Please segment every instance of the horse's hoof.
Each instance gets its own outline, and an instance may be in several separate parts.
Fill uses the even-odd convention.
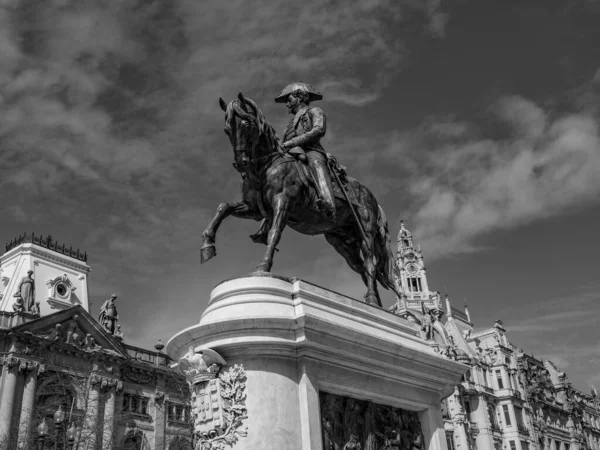
[[[377,307],[379,304],[378,300],[376,295],[367,295],[369,294],[365,295],[365,303],[371,306],[373,306]]]
[[[210,245],[206,245],[201,248],[201,263],[204,263],[216,256],[216,248],[214,244],[208,244]]]

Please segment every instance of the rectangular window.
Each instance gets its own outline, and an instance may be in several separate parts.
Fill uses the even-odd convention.
[[[454,440],[453,436],[453,432],[446,432],[446,436],[447,446],[448,450],[455,450]]]
[[[149,399],[146,397],[130,394],[125,393],[123,396],[123,404],[122,406],[123,412],[130,412],[139,414],[148,415],[148,409]]]
[[[502,405],[503,412],[506,426],[511,426],[511,422],[510,418],[509,409],[508,405],[504,404],[506,405]],[[510,441],[513,442],[515,441]],[[512,450],[512,446],[511,449]]]
[[[185,423],[189,423],[190,419],[190,407],[187,405],[185,405],[170,403],[167,409],[167,417],[168,421],[172,422]]]
[[[502,376],[501,370],[497,370],[495,371],[498,385],[499,390],[500,389],[504,389],[503,381]]]
[[[529,450],[529,443],[526,441],[521,441],[521,450]]]
[[[141,399],[140,397],[139,408],[139,413],[141,414],[148,415],[148,399],[144,397],[142,397]]]
[[[516,442],[514,440],[510,440],[512,441],[509,441],[510,446],[510,450],[516,450]]]
[[[516,418],[517,426],[520,428],[524,428],[523,411],[523,409],[519,407],[515,406],[514,405],[514,409]]]
[[[570,450],[570,445],[569,443],[565,443],[564,446],[565,446],[565,450]]]
[[[422,286],[421,279],[412,277],[411,278],[407,278],[407,281],[409,292],[421,292],[422,290]]]
[[[466,414],[470,421],[471,411],[472,413],[470,401],[467,399],[466,398],[464,402],[465,410]]]

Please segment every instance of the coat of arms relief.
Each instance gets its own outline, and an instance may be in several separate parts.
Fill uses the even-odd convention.
[[[196,436],[195,450],[225,450],[228,446],[232,446],[238,439],[247,435],[247,428],[242,426],[243,420],[247,418],[247,412],[245,404],[246,396],[246,375],[242,365],[235,365],[225,370],[221,370],[227,363],[216,351],[207,348],[197,349],[190,347],[188,353],[178,361],[178,368],[185,376],[190,386],[194,432]]]

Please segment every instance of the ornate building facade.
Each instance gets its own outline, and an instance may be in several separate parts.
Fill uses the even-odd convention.
[[[88,279],[90,272],[86,254],[53,241],[51,237],[23,235],[7,244],[6,251],[0,258],[0,364],[2,368],[0,387],[0,450],[46,448],[50,449],[109,450],[116,449],[139,450],[180,450],[192,448],[189,400],[189,388],[183,376],[170,368],[171,362],[159,341],[153,351],[128,345],[118,324],[116,296],[105,302],[98,322],[89,314]]]
[[[577,390],[568,382],[566,374],[558,370],[552,362],[539,360],[508,340],[502,321],[497,320],[492,327],[476,331],[466,305],[462,311],[453,307],[448,296],[442,301],[440,293],[430,290],[421,249],[415,246],[411,232],[402,224],[398,237],[397,263],[400,275],[399,281],[405,288],[405,296],[397,300],[391,311],[420,325],[423,336],[440,353],[469,365],[470,369],[452,395],[442,402],[442,412],[445,425],[448,450],[600,450],[600,399],[594,388],[590,395]]]

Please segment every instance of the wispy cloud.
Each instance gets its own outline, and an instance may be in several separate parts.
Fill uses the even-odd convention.
[[[420,162],[408,183],[413,199],[415,231],[431,258],[473,250],[477,245],[477,238],[496,230],[511,228],[597,202],[600,191],[600,140],[597,117],[586,113],[556,113],[548,111],[521,96],[500,98],[487,115],[487,126],[450,122],[424,127],[421,132],[407,137],[415,148],[428,150],[419,155],[413,150],[411,155]]]

